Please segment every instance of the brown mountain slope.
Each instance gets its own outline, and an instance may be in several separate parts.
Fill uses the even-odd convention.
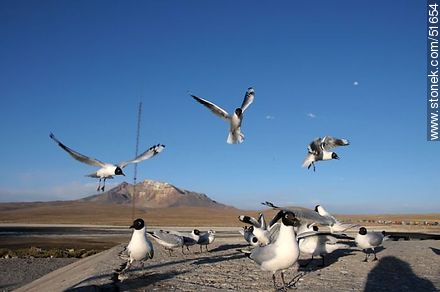
[[[167,183],[159,182],[148,180],[144,180],[143,182],[136,184],[135,191],[135,205],[140,208],[159,208],[180,207],[184,206],[193,207],[230,208],[232,207],[221,204],[209,198],[207,195],[181,189]],[[133,185],[125,182],[102,194],[98,194],[79,200],[85,202],[96,202],[110,204],[131,204],[132,202]]]

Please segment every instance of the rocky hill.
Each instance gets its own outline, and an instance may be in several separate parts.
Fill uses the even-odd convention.
[[[206,207],[229,208],[233,208],[217,202],[211,199],[205,194],[190,191],[178,188],[170,184],[166,183],[148,180],[144,180],[143,182],[136,184],[135,191],[135,206],[143,208],[162,208],[187,206],[192,207]],[[110,204],[131,204],[132,202],[133,185],[126,182],[124,182],[109,191],[84,198],[78,201],[95,202]]]

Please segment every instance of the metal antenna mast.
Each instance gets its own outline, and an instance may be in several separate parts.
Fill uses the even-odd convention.
[[[140,132],[141,119],[142,107],[142,102],[139,103],[137,122],[136,144],[135,157],[139,156],[138,155],[139,144]],[[132,201],[132,220],[136,219],[135,218],[135,197],[136,193],[137,173],[137,163],[135,163],[134,166],[133,188]]]

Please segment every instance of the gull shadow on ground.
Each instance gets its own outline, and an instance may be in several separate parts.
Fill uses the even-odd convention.
[[[435,248],[431,247],[430,248],[436,255],[440,255],[440,249]]]
[[[102,291],[109,292],[130,291],[134,289],[140,288],[144,288],[152,284],[165,280],[170,279],[178,275],[186,273],[187,271],[174,271],[167,271],[169,272],[159,273],[151,272],[130,274],[127,279],[121,282],[117,281],[101,285],[89,285],[68,289],[64,291],[69,292],[93,292]],[[109,277],[112,275],[103,275],[103,277]]]
[[[238,259],[246,257],[246,255],[242,253],[234,253],[232,254],[227,255],[212,257],[206,257],[196,260],[191,264],[196,265],[211,264],[226,261]]]
[[[243,248],[249,246],[246,244],[223,244],[209,251],[211,252],[215,252],[226,251],[232,249],[236,249]]]
[[[367,281],[364,292],[389,291],[437,291],[433,283],[426,279],[421,278],[416,275],[408,263],[392,256],[387,256],[380,259],[379,260],[377,265],[372,269],[368,275]]]
[[[311,262],[310,259],[312,258],[301,259],[297,262],[300,264],[300,269],[304,271],[315,271],[329,266],[339,261],[340,258],[348,256],[354,256],[353,252],[357,251],[356,250],[348,249],[339,249],[330,254],[326,255],[325,256],[325,264],[326,265],[322,266],[322,258],[319,256],[314,257],[314,258]]]
[[[0,291],[6,291],[10,290],[7,288],[13,287],[15,285],[20,284],[18,283],[12,283],[10,284],[0,285]]]
[[[166,272],[160,273],[152,272],[145,274],[139,276],[134,278],[130,278],[116,284],[119,289],[118,291],[131,291],[135,289],[141,288],[148,291],[152,287],[147,287],[153,284],[173,278],[179,275],[189,272],[185,270],[183,271],[172,270]],[[157,288],[160,290],[160,287]]]

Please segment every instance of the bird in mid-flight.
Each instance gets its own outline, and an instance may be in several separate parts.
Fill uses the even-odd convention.
[[[229,122],[230,126],[227,141],[228,144],[233,144],[242,143],[244,140],[244,135],[241,131],[241,126],[243,119],[243,115],[245,111],[254,100],[255,92],[251,86],[246,92],[242,105],[238,108],[231,114],[226,111],[213,103],[209,101],[191,94],[194,99],[212,111],[213,113]]]
[[[99,184],[97,190],[104,191],[105,187],[105,183],[106,179],[110,179],[117,175],[121,175],[125,176],[122,170],[125,167],[129,164],[133,163],[137,163],[147,159],[151,158],[162,151],[165,147],[165,145],[159,144],[153,146],[148,149],[144,152],[133,159],[116,164],[106,163],[94,158],[91,158],[80,153],[68,147],[61,142],[55,137],[53,133],[50,133],[50,138],[56,142],[59,146],[75,159],[86,164],[94,166],[101,167],[96,171],[86,176],[95,178],[99,178]],[[103,179],[103,184],[101,188],[101,182]]]
[[[308,147],[308,153],[304,161],[302,166],[309,169],[312,165],[315,172],[315,162],[317,161],[326,160],[339,159],[338,155],[334,152],[328,151],[331,149],[338,146],[345,146],[349,145],[349,141],[345,139],[340,139],[329,136],[325,136],[324,138],[318,138],[311,142]]]

